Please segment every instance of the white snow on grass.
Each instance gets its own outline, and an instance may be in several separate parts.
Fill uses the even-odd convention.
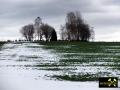
[[[57,62],[58,62],[60,57],[59,56],[57,53],[53,53],[52,50],[46,50],[41,47],[43,46],[38,44],[32,43],[26,43],[22,44],[5,44],[0,52],[0,90],[109,90],[107,89],[100,89],[98,86],[99,83],[97,82],[80,82],[62,81],[46,79],[44,75],[48,75],[60,73],[59,71],[55,72],[44,70],[38,70],[40,68],[31,66],[36,65],[40,63]],[[99,69],[98,67],[98,69],[95,67],[75,67],[79,70],[74,72],[84,73],[82,72],[97,72]],[[100,69],[107,70],[108,69],[101,68]],[[72,66],[68,67],[71,68],[71,67]],[[34,69],[37,68],[39,68],[38,69]],[[115,89],[118,90],[120,89]],[[111,90],[113,90],[112,88]]]

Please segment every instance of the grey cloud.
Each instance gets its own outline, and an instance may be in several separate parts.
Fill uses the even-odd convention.
[[[0,11],[1,15],[0,13],[0,18],[2,22],[10,23],[11,21],[14,25],[14,23],[26,22],[35,18],[38,16],[40,16],[48,19],[50,18],[54,18],[62,16],[65,16],[66,12],[70,11],[79,10],[83,13],[84,11],[84,13],[87,12],[85,13],[97,12],[101,11],[98,7],[98,9],[94,6],[90,0],[79,0],[73,1],[75,0],[68,0],[70,1],[66,0],[45,0],[44,2],[39,0],[34,0],[36,1],[32,0],[28,1],[29,0],[23,1],[25,0],[12,0],[10,1],[6,0],[8,1],[4,0],[6,1],[0,1],[1,2],[2,2],[2,6],[0,6],[1,7],[3,8]],[[91,0],[93,1],[95,0]]]
[[[100,27],[98,28],[103,27],[115,27],[120,26],[120,14],[106,13],[96,13],[98,14],[92,13],[94,14],[89,14],[85,15],[86,17],[84,18],[88,21],[90,21],[88,22],[92,24],[96,27]]]
[[[58,29],[60,24],[64,24],[64,22],[65,16],[68,11],[76,11],[76,10],[80,11],[85,20],[92,26],[96,28],[96,33],[99,34],[98,32],[100,32],[99,28],[112,27],[119,27],[120,15],[115,14],[111,12],[109,8],[106,9],[107,4],[109,6],[116,5],[120,4],[120,1],[118,0],[0,0],[1,5],[0,6],[0,26],[2,29],[0,32],[5,34],[5,32],[7,36],[16,36],[15,33],[18,33],[18,27],[16,29],[16,26],[22,26],[22,25],[33,22],[34,19],[38,16],[42,17],[43,19],[43,21],[47,22],[52,25]],[[15,28],[11,31],[14,33],[10,34],[10,33],[8,34],[4,27],[10,28],[8,27],[10,27]],[[109,13],[106,11],[109,10]],[[10,30],[12,29],[8,29]]]
[[[95,0],[89,1],[91,0],[75,0],[77,1],[73,0],[51,0],[51,2],[47,2],[43,4],[39,4],[42,2],[39,0],[40,1],[35,0],[37,1],[33,3],[33,1],[29,2],[17,2],[8,4],[8,6],[3,8],[2,7],[2,11],[1,9],[0,12],[2,15],[0,16],[8,18],[10,17],[13,18],[13,17],[15,18],[26,17],[24,18],[38,15],[40,15],[48,17],[52,16],[52,17],[60,15],[63,15],[61,14],[68,12],[66,11],[79,10],[82,12],[96,12],[101,11],[100,9],[93,5],[92,6],[92,1],[93,1]],[[5,9],[8,8],[10,9]]]
[[[120,0],[105,0],[104,4],[109,5],[120,5]]]

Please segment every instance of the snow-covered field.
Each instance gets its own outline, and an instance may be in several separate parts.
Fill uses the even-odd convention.
[[[54,54],[52,50],[47,50],[42,48],[42,45],[40,45],[33,43],[23,43],[21,44],[5,44],[0,52],[0,90],[97,90],[99,89],[97,81],[82,82],[72,81],[61,81],[53,79],[51,79],[48,77],[47,76],[61,73],[61,71],[43,70],[45,69],[36,66],[36,65],[46,63],[51,63],[58,62],[60,58],[61,55],[55,53]],[[95,72],[100,69],[101,69],[100,67],[96,68],[96,67],[75,67],[78,69],[74,72]],[[115,75],[120,72],[112,72],[115,73]],[[103,70],[108,70],[104,68]],[[99,65],[101,63],[100,61]],[[109,71],[111,72],[113,71]],[[119,90],[119,88],[117,89]],[[113,90],[112,88],[111,90]]]

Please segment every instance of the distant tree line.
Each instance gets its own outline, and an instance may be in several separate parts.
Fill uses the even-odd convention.
[[[60,33],[61,39],[61,40],[76,41],[74,40],[81,41],[89,41],[90,39],[94,39],[94,33],[93,28],[90,27],[83,19],[80,13],[78,12],[70,12],[68,13],[67,13],[66,17],[66,21],[64,25],[61,25]],[[23,37],[28,41],[36,40],[40,41],[44,39],[47,41],[57,41],[57,34],[54,28],[48,24],[43,23],[40,17],[38,17],[35,19],[33,24],[29,24],[22,27],[20,31]]]

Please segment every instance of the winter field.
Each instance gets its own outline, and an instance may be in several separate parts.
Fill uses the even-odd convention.
[[[58,42],[53,42],[27,43],[23,43],[13,44],[15,43],[0,44],[0,90],[78,90],[82,89],[89,90],[94,90],[99,89],[98,84],[99,84],[98,79],[100,77],[118,77],[120,81],[120,43],[118,42],[76,42],[60,41]]]

